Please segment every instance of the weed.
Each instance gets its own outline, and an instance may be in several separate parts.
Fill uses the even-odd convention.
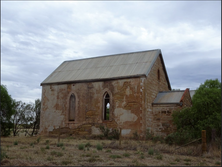
[[[108,135],[110,131],[110,129],[103,126],[101,126],[99,127],[104,136],[104,137],[108,137]]]
[[[48,156],[47,159],[48,161],[52,161],[53,159],[53,157]]]
[[[92,145],[91,146],[90,142],[87,142],[85,145],[85,147],[91,147]]]
[[[214,163],[216,164],[214,165],[220,165],[222,164],[218,161]]]
[[[47,146],[49,144],[49,140],[46,140],[45,144],[46,142]]]
[[[191,164],[186,162],[185,165],[191,165]]]
[[[18,141],[14,141],[14,145],[18,145]]]
[[[184,159],[184,161],[188,162],[192,160],[189,159]]]
[[[49,149],[49,145],[47,145],[45,149]]]
[[[139,136],[136,130],[133,134],[133,139],[134,139],[138,140],[139,138]]]
[[[161,160],[163,159],[163,156],[160,154],[156,156],[156,159]]]
[[[109,152],[110,154],[111,150],[107,150],[104,152]]]
[[[52,155],[56,155],[58,153],[56,151],[52,151],[51,154]]]
[[[173,162],[170,162],[171,165],[175,165],[177,163]]]
[[[7,154],[6,153],[2,148],[1,150],[0,159],[0,163],[4,158],[8,158]]]
[[[175,159],[176,162],[180,162],[180,159],[178,158]]]
[[[98,160],[94,157],[90,157],[88,160],[88,162],[94,162]]]
[[[89,151],[89,147],[87,147],[87,151]]]
[[[34,143],[32,143],[34,142],[30,143],[30,146],[34,147]]]
[[[123,158],[119,155],[110,155],[110,158],[116,159],[117,158]]]
[[[63,165],[67,165],[71,163],[71,161],[64,160],[60,163]]]
[[[21,146],[20,149],[24,149],[28,147],[25,146]]]
[[[65,147],[62,147],[62,150],[65,150]]]
[[[37,143],[39,143],[41,138],[42,137],[38,137],[37,139]]]
[[[124,153],[123,156],[125,157],[129,157],[131,155],[128,153]]]
[[[96,146],[97,150],[102,150],[103,148],[103,146],[102,145],[98,143]]]
[[[140,158],[143,159],[144,159],[144,155],[141,155]]]
[[[79,150],[84,150],[85,147],[84,144],[79,144],[78,147]]]
[[[41,147],[40,150],[41,148],[41,152],[45,153],[45,148]]]
[[[57,147],[63,147],[63,143],[57,143]]]
[[[149,132],[151,131],[148,129],[146,131],[146,137],[145,135],[146,140],[152,140],[153,138],[153,134]]]
[[[57,152],[57,156],[59,157],[63,156],[63,153],[59,152]]]
[[[155,154],[154,153],[154,150],[152,148],[148,150],[148,154],[151,155]]]

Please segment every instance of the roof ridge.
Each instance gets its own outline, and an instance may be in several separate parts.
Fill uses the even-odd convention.
[[[80,59],[70,60],[63,61],[66,62],[77,61],[82,60],[93,59],[105,57],[117,56],[122,55],[131,54],[135,53],[148,52],[154,51],[158,51],[161,49],[155,49],[151,50],[147,50],[141,51],[129,52],[114,54],[107,55],[92,57],[84,58]]]

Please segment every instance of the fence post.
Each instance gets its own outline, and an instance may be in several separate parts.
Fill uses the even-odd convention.
[[[59,125],[59,129],[58,138],[58,143],[60,143],[60,127]]]
[[[121,146],[121,134],[122,128],[120,128],[119,141],[119,146]]]
[[[206,153],[207,149],[206,142],[206,130],[202,130],[202,154]]]

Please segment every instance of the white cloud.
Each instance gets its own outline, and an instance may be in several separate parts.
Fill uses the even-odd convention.
[[[9,87],[9,92],[13,98],[33,101],[37,98],[41,98],[41,90],[40,83],[58,66],[65,60],[69,60],[120,53],[161,48],[172,87],[188,87],[197,86],[203,81],[205,77],[220,77],[221,73],[217,71],[219,65],[214,62],[221,62],[221,2],[186,2],[178,1],[174,2],[160,1],[156,2],[152,1],[136,2],[132,1],[126,2],[92,2],[68,1],[64,2],[58,1],[53,2],[47,1],[36,1],[22,2],[2,1],[1,29],[2,83]],[[199,65],[202,59],[206,60],[204,62],[210,70],[204,72],[204,67]],[[189,63],[193,66],[198,66],[199,71],[194,68],[191,75]],[[181,70],[186,71],[185,75],[181,76]],[[208,66],[205,62],[210,62]]]

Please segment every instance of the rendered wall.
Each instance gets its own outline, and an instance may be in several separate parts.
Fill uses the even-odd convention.
[[[122,134],[126,136],[131,135],[136,131],[141,134],[142,130],[142,97],[141,78],[135,78],[129,79],[116,80],[100,82],[82,83],[78,83],[58,85],[42,85],[42,107],[40,123],[40,134],[48,134],[54,130],[58,129],[59,126],[65,129],[76,129],[72,131],[75,133],[78,128],[78,134],[99,134],[98,126],[102,124],[110,128],[122,128]],[[110,120],[103,120],[102,113],[103,115],[103,97],[105,92],[109,93],[111,101],[110,102]],[[72,93],[74,93],[76,100],[76,111],[75,121],[68,121],[69,99]]]

